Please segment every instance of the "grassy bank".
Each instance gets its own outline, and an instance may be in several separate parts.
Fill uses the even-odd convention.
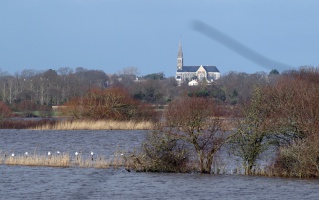
[[[57,121],[54,123],[41,124],[31,129],[42,130],[149,130],[154,128],[154,126],[152,122],[146,121],[139,122],[131,121],[124,121],[102,120],[95,121],[89,120],[78,120],[70,121],[64,120],[66,121]]]

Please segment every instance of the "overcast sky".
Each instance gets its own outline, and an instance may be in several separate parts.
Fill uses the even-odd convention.
[[[295,68],[304,65],[319,66],[319,0],[162,0],[11,0],[0,0],[0,70],[13,74],[24,69],[34,69],[38,70],[55,69],[63,67],[95,69],[102,70],[108,73],[116,73],[126,67],[137,67],[140,75],[145,75],[151,73],[164,72],[167,77],[174,76],[176,71],[176,60],[179,42],[181,39],[184,56],[184,65],[216,65],[222,74],[231,71],[253,73],[261,71],[269,72],[273,67],[281,70]],[[198,28],[197,24],[205,25],[204,29]],[[211,31],[217,31],[222,38],[216,36],[216,32]],[[264,62],[264,58],[272,62]],[[248,48],[248,54],[244,53]]]

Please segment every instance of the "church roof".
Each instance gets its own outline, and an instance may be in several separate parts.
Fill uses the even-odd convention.
[[[199,68],[200,66],[183,66],[182,69],[178,69],[177,72],[196,72]],[[216,66],[202,66],[207,72],[219,72],[219,71]]]

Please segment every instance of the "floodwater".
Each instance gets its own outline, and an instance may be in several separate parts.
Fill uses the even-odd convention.
[[[123,169],[68,168],[37,167],[17,166],[0,165],[0,199],[220,199],[224,200],[229,199],[319,199],[319,180],[313,179],[298,179],[278,178],[232,175],[175,174],[171,173],[144,173],[128,172]],[[27,151],[31,152],[35,151],[39,154],[49,151],[71,152],[80,151],[85,154],[91,151],[110,157],[117,150],[129,150],[138,146],[144,137],[146,131],[43,131],[21,130],[0,130],[0,148],[3,152],[21,154]]]

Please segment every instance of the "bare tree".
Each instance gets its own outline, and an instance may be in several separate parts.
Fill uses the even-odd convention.
[[[268,104],[272,111],[271,116],[273,123],[272,127],[278,131],[277,137],[283,137],[289,141],[300,138],[304,138],[317,132],[318,128],[319,114],[319,105],[317,100],[319,99],[319,73],[318,69],[310,68],[302,68],[301,70],[287,73],[278,78],[276,83],[265,88],[263,92],[267,97]]]
[[[121,75],[133,75],[137,76],[138,74],[138,69],[135,67],[130,66],[132,67],[126,67],[121,70],[121,72],[120,70],[118,74]]]
[[[261,88],[256,87],[253,92],[251,100],[241,106],[242,115],[238,120],[235,126],[235,133],[230,142],[231,150],[234,154],[242,159],[242,163],[246,174],[252,174],[257,160],[263,151],[264,151],[268,148],[269,144],[266,139],[270,135],[271,131],[270,129],[269,110],[265,105],[264,100],[264,96]]]
[[[164,114],[165,118],[164,131],[168,134],[176,138],[187,142],[193,147],[197,155],[199,164],[199,172],[204,173],[211,173],[212,171],[211,167],[212,165],[215,153],[224,145],[227,139],[222,121],[218,115],[218,108],[213,100],[205,98],[193,97],[183,97],[175,100],[170,103]]]

